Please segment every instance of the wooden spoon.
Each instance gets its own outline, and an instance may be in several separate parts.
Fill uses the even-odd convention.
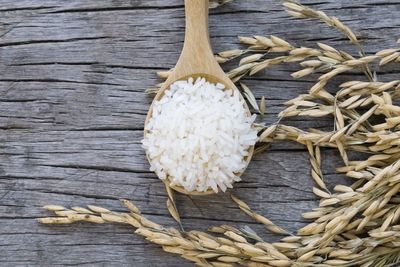
[[[185,0],[185,9],[186,19],[185,38],[182,52],[174,69],[158,92],[153,101],[160,100],[164,94],[164,91],[168,89],[175,81],[182,80],[186,80],[190,77],[196,78],[199,77],[204,77],[207,81],[215,83],[223,83],[227,89],[238,90],[234,84],[220,67],[213,54],[209,39],[208,24],[208,20],[209,0]],[[216,193],[210,189],[204,192],[193,191],[189,192],[180,186],[172,185],[168,178],[163,181],[173,189],[184,194],[199,195],[206,195]],[[249,147],[249,155],[245,157],[246,163],[246,168],[250,161],[254,151],[254,147]],[[151,117],[153,105],[152,104],[147,115],[145,125],[146,125]],[[248,115],[251,116],[248,106],[244,104]],[[239,177],[242,173],[237,174]]]

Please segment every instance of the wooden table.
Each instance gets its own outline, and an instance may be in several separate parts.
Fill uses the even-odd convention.
[[[176,256],[165,253],[158,247],[133,234],[133,229],[127,226],[81,224],[51,227],[38,224],[34,218],[49,215],[39,207],[49,203],[69,206],[95,204],[119,211],[124,211],[117,199],[124,198],[132,199],[149,218],[165,225],[175,226],[165,207],[166,195],[162,184],[151,171],[140,144],[144,119],[151,99],[144,91],[161,81],[154,72],[172,67],[177,59],[182,45],[184,24],[182,0],[103,0],[99,1],[79,0],[72,1],[54,0],[0,0],[0,266],[53,266],[60,265],[105,266],[192,266]],[[318,205],[313,195],[307,153],[302,146],[286,142],[273,144],[267,153],[256,156],[243,178],[233,191],[258,212],[293,232],[304,224],[300,214]],[[330,28],[314,21],[299,21],[288,17],[276,0],[237,1],[212,11],[210,17],[211,41],[215,51],[237,48],[236,35],[278,35],[298,45],[312,46],[317,40],[354,53],[354,47],[347,43],[345,38]],[[385,48],[394,47],[399,35],[400,21],[400,3],[396,0],[317,1],[306,0],[302,2],[337,16],[354,29],[366,45],[367,54]],[[210,226],[227,223],[239,226],[247,225],[264,233],[263,227],[255,223],[240,211],[231,201],[228,193],[204,198],[178,195],[177,200],[186,229],[205,229]],[[312,83],[312,78],[293,81],[288,74],[298,69],[295,63],[276,67],[244,81],[255,92],[256,98],[266,95],[268,109],[265,122],[274,122],[285,101],[307,90]],[[335,173],[335,167],[342,165],[335,150],[324,150],[324,177],[331,186],[339,182],[349,183]],[[306,118],[295,118],[284,122],[306,129],[312,127],[333,127],[330,119],[310,120]],[[398,77],[399,71],[390,71],[380,79]],[[263,234],[267,240],[277,240],[276,236]],[[226,64],[228,70],[234,64]]]

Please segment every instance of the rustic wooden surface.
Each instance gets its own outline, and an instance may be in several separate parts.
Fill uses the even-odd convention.
[[[161,81],[155,77],[155,71],[172,67],[177,59],[182,45],[184,24],[182,0],[91,0],[64,1],[60,0],[0,0],[0,266],[54,266],[58,265],[109,266],[192,266],[185,261],[165,252],[135,235],[128,226],[79,224],[53,227],[39,225],[34,219],[49,214],[39,208],[45,204],[78,205],[95,204],[122,212],[118,198],[132,199],[149,218],[166,225],[175,226],[165,207],[166,195],[160,181],[151,173],[140,144],[144,119],[151,100],[143,91]],[[311,190],[307,154],[302,146],[281,142],[273,145],[267,153],[256,156],[244,176],[244,181],[237,184],[234,193],[244,199],[258,212],[292,231],[304,224],[299,214],[317,205]],[[215,51],[237,47],[236,35],[279,35],[299,45],[311,45],[318,40],[355,53],[354,48],[338,33],[319,23],[290,19],[275,0],[237,1],[212,11],[210,16],[211,40]],[[400,2],[396,0],[317,1],[306,0],[302,2],[339,17],[357,32],[365,44],[368,53],[395,46],[395,41],[399,38],[400,18]],[[180,196],[176,197],[186,229],[205,229],[212,225],[227,223],[239,226],[246,225],[263,232],[263,228],[241,213],[230,200],[227,193],[205,198]],[[276,67],[246,81],[259,99],[264,94],[268,99],[268,113],[264,121],[268,123],[274,122],[283,102],[306,90],[311,84],[309,79],[294,81],[287,75],[295,69],[295,64]],[[330,185],[346,181],[333,171],[340,161],[335,151],[326,149],[324,163],[325,178]],[[284,123],[303,127],[330,127],[327,120],[311,120],[297,118]],[[399,71],[389,70],[387,75],[380,75],[381,80],[399,75]],[[269,240],[275,240],[276,236],[263,234]]]

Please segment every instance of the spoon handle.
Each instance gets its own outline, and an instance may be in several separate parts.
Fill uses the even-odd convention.
[[[185,8],[186,22],[185,39],[183,51],[195,55],[200,58],[203,56],[209,57],[208,56],[212,55],[212,51],[209,40],[208,22],[209,4],[209,0],[185,0]]]

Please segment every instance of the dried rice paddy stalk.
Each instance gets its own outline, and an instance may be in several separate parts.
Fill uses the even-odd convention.
[[[252,259],[256,262],[278,262],[278,265],[272,266],[281,266],[285,262],[285,266],[290,266],[290,259],[280,252],[272,245],[264,242],[250,243],[247,240],[238,230],[232,227],[226,226],[217,227],[219,232],[223,234],[226,238],[213,236],[209,234],[197,231],[192,231],[183,233],[173,228],[165,228],[149,220],[142,216],[134,204],[126,200],[122,200],[123,203],[132,213],[116,213],[100,207],[88,206],[93,212],[93,215],[76,211],[59,206],[45,206],[44,208],[55,213],[56,217],[50,217],[38,219],[40,223],[47,224],[70,224],[81,221],[92,223],[113,223],[128,224],[136,228],[135,233],[144,237],[151,242],[160,245],[166,251],[172,253],[179,254],[186,259],[194,262],[200,266],[220,266],[226,263],[243,263]],[[57,212],[63,211],[64,215],[58,215]],[[86,208],[79,208],[82,212]]]
[[[287,9],[287,11],[291,16],[304,19],[311,18],[317,19],[323,22],[332,27],[337,29],[343,33],[350,41],[358,47],[361,56],[365,57],[365,53],[364,49],[359,42],[356,36],[350,28],[343,23],[336,17],[332,16],[328,16],[325,12],[321,11],[317,11],[307,7],[301,4],[294,0],[282,0],[283,4]],[[364,67],[366,76],[372,81],[373,79],[373,75],[368,64],[369,63],[364,63]]]
[[[309,153],[311,166],[311,176],[319,187],[329,192],[329,191],[323,179],[323,176],[321,168],[321,158],[320,149],[318,146],[314,148],[311,142],[307,140],[306,145]]]
[[[181,230],[184,231],[181,221],[179,213],[175,203],[174,194],[173,190],[166,184],[165,185],[166,191],[168,196],[167,203],[167,208],[171,216],[176,220],[179,225]]]
[[[248,205],[238,198],[232,195],[231,196],[232,200],[239,206],[239,208],[256,221],[261,223],[265,225],[267,229],[273,233],[277,234],[281,234],[285,235],[289,234],[288,231],[287,231],[276,225],[271,221],[263,216],[258,214],[251,210],[251,209]]]

